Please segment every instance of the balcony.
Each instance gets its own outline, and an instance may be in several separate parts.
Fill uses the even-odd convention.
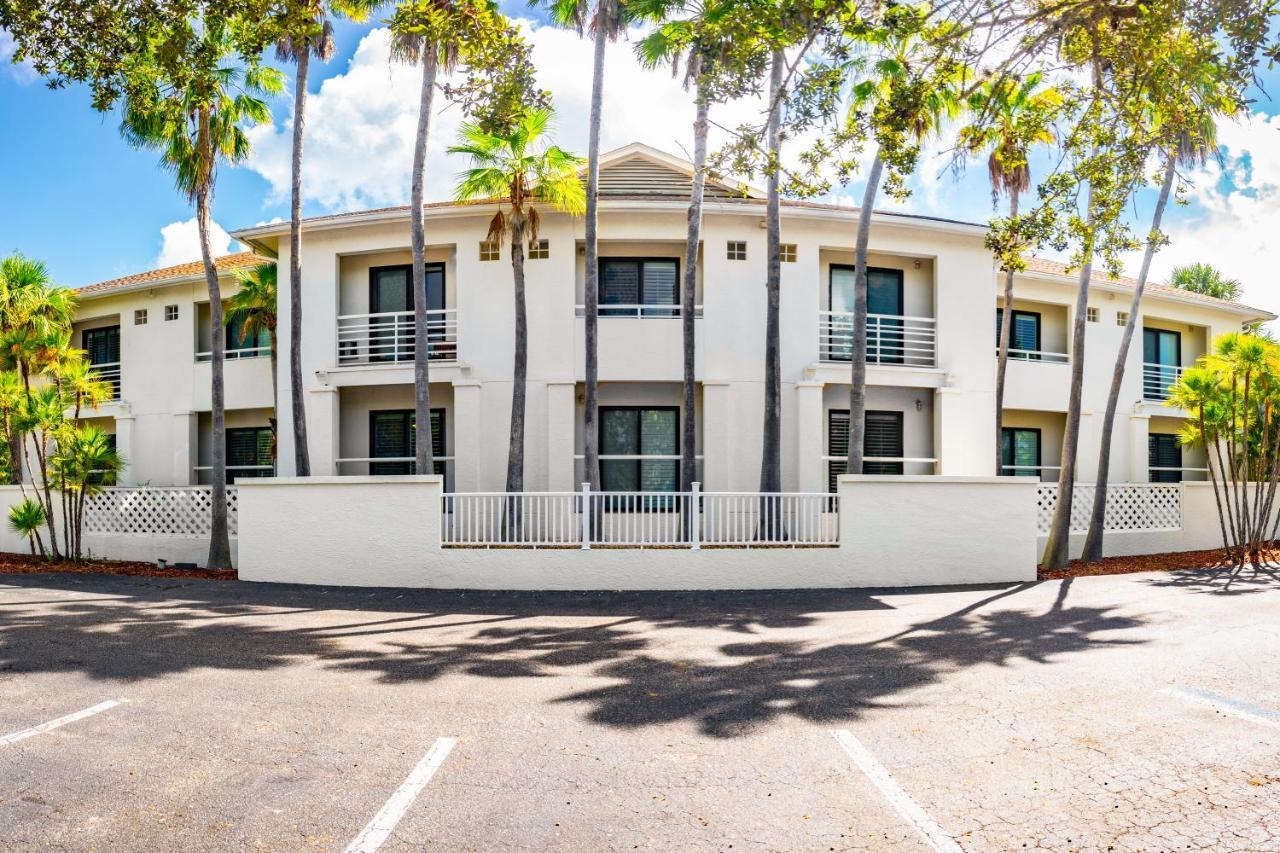
[[[109,385],[112,390],[109,400],[116,401],[121,398],[121,368],[119,360],[112,362],[101,362],[91,364],[92,373],[96,379]]]
[[[934,318],[899,315],[869,314],[867,318],[867,363],[888,366],[901,366],[917,368],[931,368],[936,366],[936,322]],[[854,323],[852,312],[818,311],[820,360],[828,362],[851,362]]]
[[[408,362],[415,358],[414,312],[410,311],[340,315],[337,319],[337,349],[339,366]],[[457,360],[457,326],[456,309],[437,309],[427,311],[428,356],[431,360],[452,361]]]
[[[1185,368],[1178,365],[1144,363],[1142,389],[1144,400],[1162,402],[1168,399],[1170,390],[1179,380]]]

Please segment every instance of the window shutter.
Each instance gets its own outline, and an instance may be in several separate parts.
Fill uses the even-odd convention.
[[[643,303],[647,305],[673,305],[679,303],[677,280],[677,264],[672,261],[646,261],[643,265]]]
[[[1178,443],[1176,435],[1164,434],[1150,434],[1148,442],[1150,468],[1182,468],[1182,448]],[[1174,483],[1182,481],[1182,471],[1156,471],[1149,471],[1149,481],[1160,483]]]
[[[633,261],[601,259],[601,302],[605,304],[638,304],[640,300],[640,274],[639,265]]]
[[[866,423],[864,443],[864,457],[900,457],[904,455],[903,446],[903,418],[901,412],[890,412],[868,411],[866,415]],[[863,474],[903,474],[903,462],[863,462]]]
[[[848,451],[849,416],[847,411],[831,410],[828,415],[828,455],[834,457],[847,457]],[[828,490],[833,494],[836,490],[837,477],[846,471],[847,463],[842,459],[834,459],[828,462]]]

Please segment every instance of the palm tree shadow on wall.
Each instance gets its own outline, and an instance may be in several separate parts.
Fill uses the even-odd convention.
[[[1045,612],[980,609],[1033,585],[1011,587],[947,615],[872,641],[824,644],[819,620],[864,609],[889,609],[885,594],[847,593],[703,594],[684,597],[627,596],[407,594],[392,591],[327,593],[290,589],[258,591],[233,584],[183,585],[177,593],[155,585],[136,595],[120,597],[120,584],[78,583],[78,591],[111,593],[111,599],[66,600],[38,587],[25,596],[9,595],[0,629],[0,674],[76,671],[96,680],[136,682],[198,669],[268,671],[308,662],[339,672],[367,675],[390,689],[411,689],[448,676],[506,680],[565,677],[566,691],[551,703],[580,709],[592,723],[627,729],[693,721],[709,737],[738,737],[784,716],[831,724],[854,720],[870,709],[893,707],[896,696],[981,664],[1002,666],[1021,660],[1040,664],[1092,650],[1146,642],[1131,634],[1147,620],[1100,607],[1068,607],[1062,597]],[[777,641],[756,639],[760,631],[815,628],[812,639]],[[584,677],[610,679],[606,686],[572,689]],[[581,627],[582,616],[609,620]],[[700,660],[671,657],[686,649]],[[726,631],[743,639],[725,643]]]

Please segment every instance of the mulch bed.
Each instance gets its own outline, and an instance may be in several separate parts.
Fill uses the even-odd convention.
[[[154,563],[106,560],[87,560],[80,562],[61,561],[51,562],[30,555],[0,552],[0,574],[30,574],[50,572],[117,575],[187,579],[192,578],[224,580],[234,580],[238,577],[234,570],[220,571],[201,569],[188,569],[162,568]]]
[[[1179,552],[1130,556],[1107,557],[1097,561],[1088,562],[1073,559],[1065,570],[1040,571],[1038,577],[1043,580],[1055,580],[1076,577],[1111,575],[1144,572],[1201,569],[1217,570],[1225,567],[1223,549]]]

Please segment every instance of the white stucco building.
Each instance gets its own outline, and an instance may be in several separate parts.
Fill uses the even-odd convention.
[[[995,317],[1000,283],[981,225],[916,215],[877,213],[871,230],[871,345],[868,388],[868,473],[990,475],[994,467]],[[311,218],[304,223],[302,354],[313,474],[408,473],[413,404],[409,210],[403,207]],[[682,411],[679,294],[690,170],[687,162],[637,144],[603,157],[600,223],[601,288],[600,389],[606,488],[674,489]],[[203,481],[209,456],[208,303],[198,262],[81,288],[76,340],[107,375],[118,369],[120,397],[96,413],[130,464],[121,482],[179,486]],[[512,276],[507,247],[483,244],[492,205],[432,203],[426,209],[433,424],[449,491],[501,490],[505,472],[513,354]],[[765,267],[764,200],[709,184],[698,271],[697,380],[700,477],[706,489],[751,491],[758,488],[764,371]],[[788,491],[823,492],[843,466],[849,374],[848,333],[856,212],[821,204],[784,202],[781,323],[783,485]],[[583,221],[544,210],[539,244],[527,260],[529,355],[525,489],[569,492],[582,478],[583,322]],[[1163,389],[1219,335],[1273,314],[1160,286],[1149,286],[1130,359],[1114,439],[1111,477],[1117,481],[1201,477],[1202,461],[1172,441],[1185,414],[1162,406]],[[1056,264],[1037,260],[1016,281],[1015,353],[1005,394],[1007,472],[1056,479],[1067,399],[1075,277]],[[266,341],[239,341],[233,333],[226,378],[230,461],[237,478],[270,471],[271,382]],[[1079,477],[1094,477],[1102,411],[1131,290],[1130,282],[1098,279],[1091,288]],[[278,259],[281,271],[278,471],[292,474],[293,454],[288,391],[288,223],[247,228],[234,234],[262,257]],[[256,262],[246,253],[220,259],[227,294],[234,290],[233,268]]]

